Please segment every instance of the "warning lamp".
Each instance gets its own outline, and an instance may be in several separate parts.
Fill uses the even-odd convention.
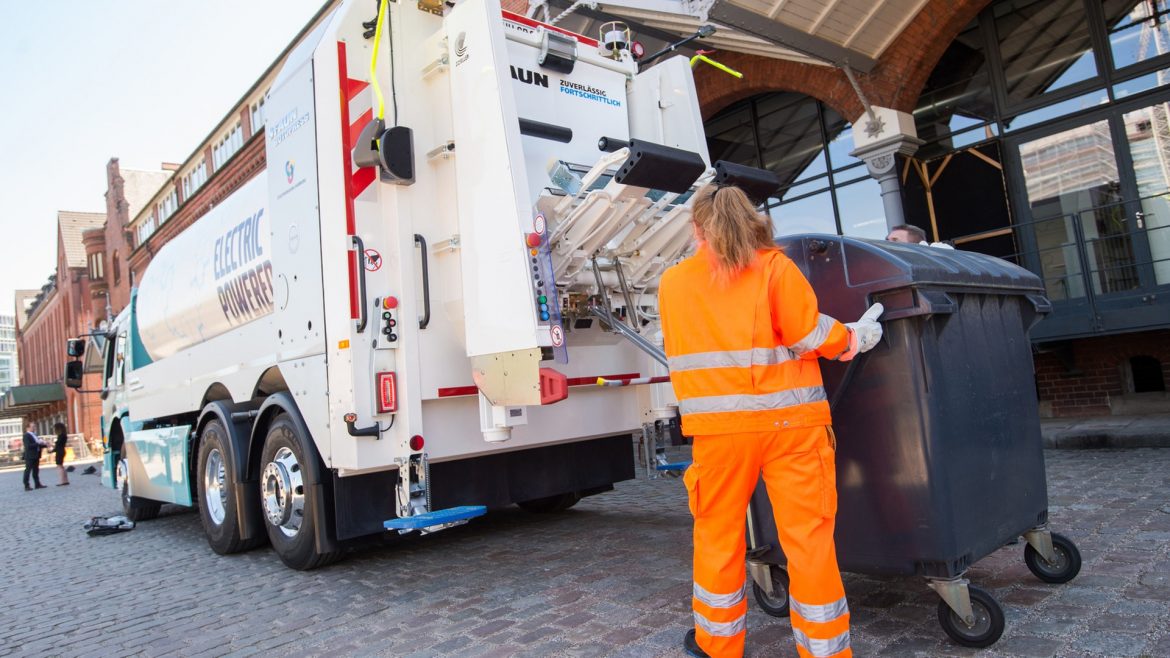
[[[381,372],[376,375],[377,389],[377,405],[379,413],[397,413],[396,379],[396,374],[393,372]]]
[[[536,247],[540,246],[542,238],[540,234],[534,232],[527,234],[526,242],[529,247]]]
[[[383,308],[389,310],[395,309],[398,305],[398,301],[396,297],[388,296],[383,299]]]
[[[425,444],[424,438],[420,435],[413,435],[409,441],[409,446],[412,451],[421,451]]]

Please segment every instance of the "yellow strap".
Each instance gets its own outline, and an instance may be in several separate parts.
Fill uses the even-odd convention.
[[[720,63],[711,59],[704,55],[696,55],[691,58],[690,63],[692,69],[698,61],[702,61],[741,80],[743,78],[743,74]]]
[[[370,71],[371,83],[374,89],[377,101],[378,109],[376,118],[380,120],[384,119],[384,98],[376,75],[379,48],[381,40],[383,26],[388,4],[388,0],[381,0],[377,19],[374,40],[375,40],[370,67]]]

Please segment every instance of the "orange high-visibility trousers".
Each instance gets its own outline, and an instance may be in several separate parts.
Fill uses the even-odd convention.
[[[749,501],[762,474],[773,507],[782,549],[787,557],[790,580],[791,623],[799,654],[804,658],[850,658],[849,615],[836,558],[833,533],[837,503],[834,460],[835,442],[828,427],[811,427],[775,431],[695,436],[692,464],[685,474],[691,512],[694,517],[694,578],[693,603],[697,642],[712,658],[737,658],[743,655],[746,628],[745,517]]]

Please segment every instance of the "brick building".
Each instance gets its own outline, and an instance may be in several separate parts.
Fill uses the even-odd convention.
[[[111,158],[106,167],[107,191],[105,195],[106,219],[103,225],[85,231],[82,236],[91,288],[91,306],[93,317],[107,321],[107,305],[114,315],[129,303],[132,278],[127,265],[133,242],[129,227],[131,220],[139,214],[158,190],[172,178],[174,170],[145,170],[123,169],[118,158]]]
[[[66,340],[87,333],[95,327],[85,250],[82,240],[82,232],[102,225],[106,216],[99,213],[81,213],[61,211],[58,215],[57,271],[31,299],[18,291],[16,314],[16,338],[21,384],[8,390],[0,407],[0,417],[19,417],[36,422],[38,434],[51,435],[53,423],[64,423],[69,433],[79,433],[90,439],[100,438],[100,380],[97,374],[85,374],[82,389],[67,389],[63,384]]]

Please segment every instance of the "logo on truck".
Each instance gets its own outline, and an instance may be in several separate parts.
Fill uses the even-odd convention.
[[[287,182],[291,185],[294,179],[295,165],[294,161],[288,160],[285,165],[285,171]]]
[[[538,73],[514,66],[510,66],[511,77],[516,80],[527,84],[549,88],[549,79],[547,75]]]
[[[226,318],[232,326],[243,324],[270,313],[273,309],[272,265],[262,245],[263,227],[261,221],[265,211],[261,208],[217,238],[214,245],[213,270],[220,304]]]

